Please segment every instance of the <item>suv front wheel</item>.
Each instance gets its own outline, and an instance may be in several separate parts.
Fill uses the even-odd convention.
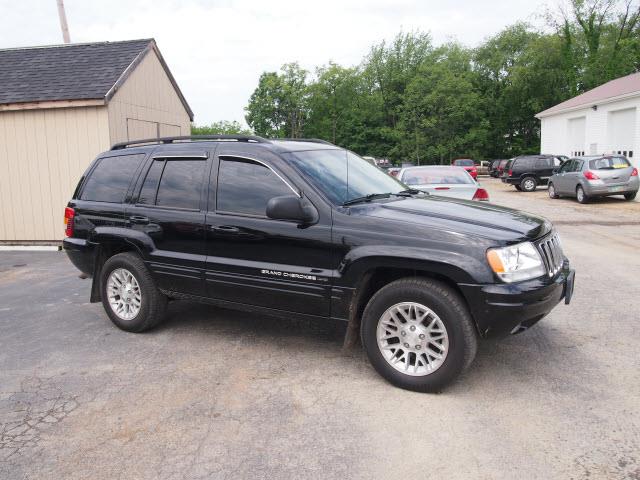
[[[163,319],[165,313],[167,301],[166,297],[158,290],[150,273],[139,256],[129,252],[112,256],[106,261],[101,270],[101,294],[103,306],[113,323],[122,330],[138,333],[154,327]]]
[[[452,381],[472,363],[477,349],[477,337],[471,316],[459,294],[443,283],[431,279],[409,278],[395,281],[382,288],[371,298],[364,311],[361,332],[362,343],[371,363],[378,373],[393,385],[410,390],[422,392],[436,392]]]

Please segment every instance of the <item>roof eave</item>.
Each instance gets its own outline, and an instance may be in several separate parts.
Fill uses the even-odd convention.
[[[553,111],[552,111],[555,107],[545,110],[535,115],[536,118],[540,119],[559,114],[568,113],[575,111],[593,107],[594,106],[607,104],[622,100],[638,97],[640,97],[640,90],[638,91],[632,92],[621,95],[606,98],[592,102],[588,102],[570,107],[563,108]]]
[[[11,103],[0,104],[0,112],[9,111],[17,111],[43,109],[70,108],[103,106],[107,103],[104,98],[97,98],[93,99],[78,99],[56,100],[47,100]]]
[[[140,52],[127,68],[123,72],[118,79],[105,95],[105,101],[107,102],[111,100],[111,99],[128,78],[135,69],[142,61],[150,51],[154,51],[172,85],[188,114],[190,121],[194,120],[194,114],[179,87],[169,68],[156,45],[155,40],[152,39],[144,50]]]

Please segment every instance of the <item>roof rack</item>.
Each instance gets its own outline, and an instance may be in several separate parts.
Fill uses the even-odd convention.
[[[323,144],[334,145],[333,144],[325,140],[313,138],[272,138],[268,140],[277,141],[283,141],[300,142],[319,143]]]
[[[176,142],[199,141],[231,141],[253,143],[270,143],[270,141],[264,138],[258,136],[229,134],[227,135],[204,135],[186,136],[166,137],[146,139],[117,143],[112,146],[110,150],[118,150],[133,146],[160,144],[170,144]]]

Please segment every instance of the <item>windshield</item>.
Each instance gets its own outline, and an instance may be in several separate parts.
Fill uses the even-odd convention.
[[[589,161],[589,165],[591,170],[608,170],[626,168],[631,166],[625,157],[609,157],[607,158],[601,158]]]
[[[474,166],[474,161],[470,159],[458,159],[453,162],[454,165],[459,166]]]
[[[407,185],[446,184],[470,184],[474,183],[472,177],[463,169],[456,167],[419,167],[405,170],[403,174],[402,181]]]
[[[286,155],[292,162],[307,178],[316,187],[332,202],[338,205],[342,205],[347,201],[373,194],[388,193],[399,193],[407,188],[395,179],[360,157],[345,150],[312,150],[310,151],[294,152]]]

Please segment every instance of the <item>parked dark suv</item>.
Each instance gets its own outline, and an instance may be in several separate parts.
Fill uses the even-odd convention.
[[[358,331],[371,364],[385,378],[397,386],[418,391],[433,391],[442,388],[468,366],[475,356],[478,338],[521,332],[549,313],[563,298],[570,303],[574,274],[563,254],[557,233],[547,220],[497,206],[432,196],[410,189],[355,154],[322,141],[274,140],[245,136],[220,136],[200,138],[172,138],[118,145],[98,156],[83,176],[65,212],[67,238],[62,242],[70,259],[84,274],[93,277],[90,301],[101,301],[111,320],[122,329],[133,332],[148,330],[162,320],[169,300],[186,299],[282,317],[346,320],[348,343]]]
[[[554,170],[560,167],[563,161],[560,157],[549,155],[531,155],[515,157],[505,169],[502,179],[503,182],[513,185],[517,190],[521,191],[530,192],[535,191],[538,185],[547,185],[549,179],[553,174]]]

